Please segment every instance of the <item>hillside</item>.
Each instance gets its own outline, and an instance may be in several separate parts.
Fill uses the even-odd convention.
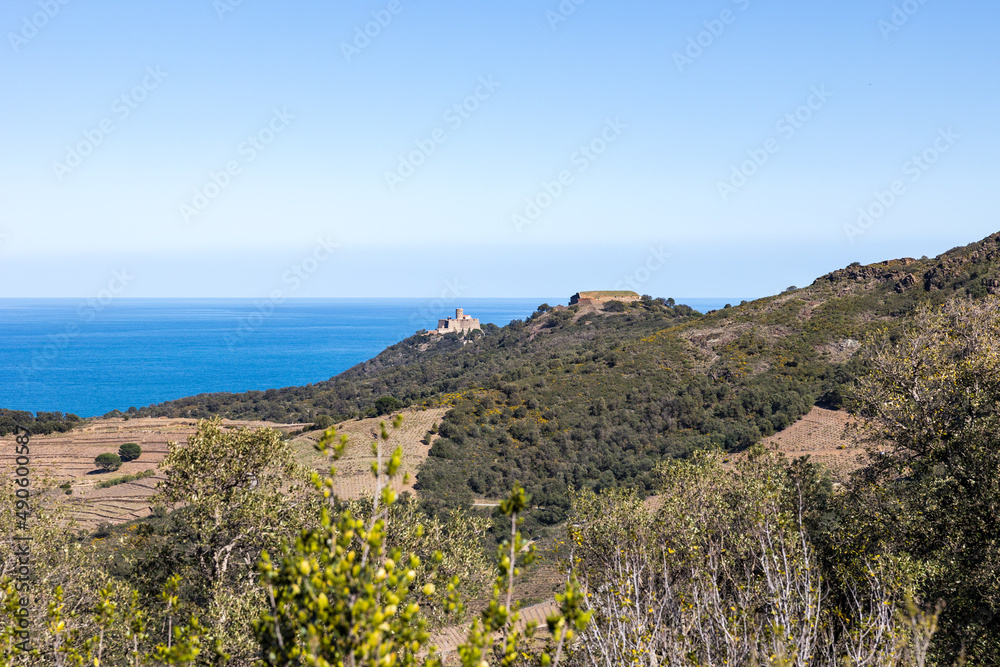
[[[197,422],[190,419],[117,419],[86,420],[70,431],[32,436],[33,465],[31,469],[40,481],[47,480],[62,486],[47,491],[49,498],[60,498],[67,501],[70,516],[81,526],[90,527],[103,523],[115,524],[146,516],[151,512],[151,498],[164,475],[157,467],[169,450],[169,442],[185,442],[196,430]],[[114,472],[100,473],[94,461],[95,457],[106,452],[116,453],[127,441],[141,445],[142,453],[138,459],[124,463]],[[244,428],[271,427],[286,433],[298,427],[291,425],[242,420],[225,422],[226,428]],[[17,453],[14,446],[5,446],[0,451],[0,470],[14,470]],[[151,476],[103,488],[99,484],[144,472]],[[11,440],[4,440],[5,445],[12,444]]]
[[[662,457],[681,456],[695,448],[715,446],[737,451],[794,423],[816,404],[837,409],[842,403],[843,389],[859,371],[854,352],[865,333],[878,326],[896,326],[922,301],[940,302],[956,294],[980,296],[1000,290],[999,234],[930,259],[898,259],[865,266],[856,264],[820,277],[810,286],[703,315],[670,300],[645,298],[635,303],[541,308],[531,318],[502,327],[488,326],[474,338],[412,336],[324,383],[258,392],[201,395],[142,409],[143,416],[200,417],[217,414],[230,418],[303,423],[325,413],[337,419],[374,415],[376,399],[390,395],[403,404],[450,408],[415,487],[432,507],[469,503],[473,497],[497,497],[519,479],[546,509],[539,517],[543,522],[558,521],[565,507],[567,487],[630,485],[652,489],[652,469]]]

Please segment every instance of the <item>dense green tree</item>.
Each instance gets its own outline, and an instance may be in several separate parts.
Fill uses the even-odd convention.
[[[262,591],[256,584],[251,566],[264,548],[274,548],[317,517],[317,508],[301,493],[306,474],[297,464],[287,441],[274,429],[225,428],[219,419],[200,422],[197,431],[183,443],[171,442],[169,452],[161,466],[165,475],[152,502],[168,506],[183,506],[180,528],[184,544],[178,551],[169,543],[164,545],[173,572],[183,576],[181,594],[204,610],[207,624],[226,627],[227,650],[236,655],[250,655],[255,649],[249,622],[263,603]],[[163,585],[154,579],[153,586]]]
[[[18,426],[36,435],[43,435],[55,432],[66,432],[84,422],[75,414],[64,414],[58,411],[52,412],[41,411],[33,415],[30,411],[0,409],[0,437],[13,433]]]
[[[126,443],[120,446],[118,454],[123,462],[129,462],[138,459],[141,455],[142,451],[141,446],[136,443]]]
[[[398,410],[402,407],[402,403],[399,400],[392,396],[384,396],[375,401],[375,411],[377,415],[387,415]]]
[[[871,463],[861,472],[851,494],[841,500],[846,519],[837,539],[869,553],[896,553],[912,559],[917,567],[915,579],[923,599],[946,602],[934,648],[945,663],[957,658],[963,647],[972,664],[992,664],[1000,648],[1000,525],[995,521],[1000,511],[1000,300],[990,297],[981,301],[954,300],[941,307],[922,307],[906,330],[894,334],[884,328],[866,342],[863,355],[872,372],[862,378],[853,396],[858,422],[855,435],[868,449]]]
[[[95,463],[100,467],[102,471],[107,472],[118,470],[122,464],[122,460],[120,456],[114,453],[103,453],[95,457]]]
[[[316,417],[313,424],[313,429],[318,430],[324,430],[324,431],[334,425],[334,421],[333,418],[325,414],[321,414]]]

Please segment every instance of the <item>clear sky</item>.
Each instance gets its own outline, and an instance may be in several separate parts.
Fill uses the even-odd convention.
[[[90,297],[111,284],[127,297],[264,296],[278,289],[287,297],[431,297],[448,290],[470,297],[554,295],[619,286],[658,296],[764,296],[853,262],[935,254],[1000,230],[997,178],[1000,153],[1000,5],[994,0],[845,0],[819,3],[783,0],[644,1],[630,0],[386,0],[347,2],[240,0],[5,0],[0,12],[0,297]]]

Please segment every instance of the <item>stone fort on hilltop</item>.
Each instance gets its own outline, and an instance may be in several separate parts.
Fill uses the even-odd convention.
[[[455,318],[440,319],[436,330],[427,333],[434,334],[462,333],[475,330],[481,330],[480,320],[464,314],[463,308],[456,308]]]
[[[632,302],[641,300],[640,295],[633,291],[617,290],[609,291],[584,291],[573,295],[570,300],[570,305],[579,304],[588,304],[605,303],[611,301]]]

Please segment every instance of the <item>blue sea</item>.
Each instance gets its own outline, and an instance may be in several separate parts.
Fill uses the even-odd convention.
[[[566,304],[566,299],[520,298],[443,300],[399,299],[297,299],[276,303],[249,299],[113,299],[105,302],[74,299],[0,299],[0,408],[36,411],[60,411],[84,417],[102,415],[114,409],[126,410],[205,392],[260,390],[322,382],[420,330],[434,328],[438,319],[454,314],[455,307],[464,307],[466,314],[500,326],[529,316],[541,302]],[[740,299],[676,299],[703,312]]]

